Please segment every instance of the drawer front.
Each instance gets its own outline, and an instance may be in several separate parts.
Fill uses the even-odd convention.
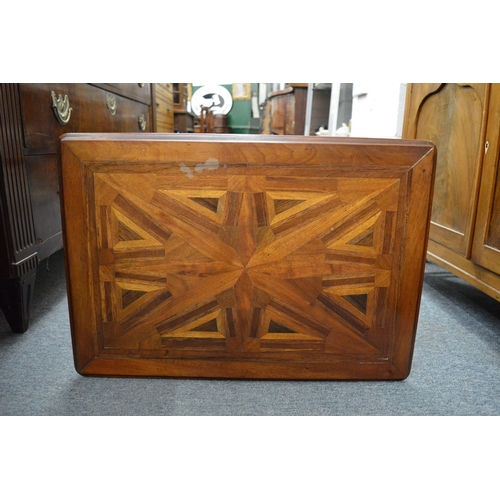
[[[162,93],[166,95],[172,102],[173,104],[173,85],[170,83],[157,83],[156,85],[155,83],[156,91],[156,92],[160,91]]]
[[[173,100],[171,88],[171,84],[156,84],[156,123],[157,127],[156,131],[159,132],[169,133],[174,131],[174,123]]]
[[[121,94],[126,97],[137,99],[146,104],[151,104],[151,84],[147,83],[108,83],[104,86],[111,87],[111,92],[114,89],[115,92]]]
[[[20,84],[21,103],[25,145],[27,154],[48,154],[57,152],[58,138],[63,134],[71,132],[130,132],[151,131],[150,109],[148,105],[137,102],[88,84]],[[67,95],[68,103],[61,102],[59,111],[55,112],[57,105],[52,101],[60,96],[62,102]],[[141,115],[144,119],[141,126],[140,119]]]

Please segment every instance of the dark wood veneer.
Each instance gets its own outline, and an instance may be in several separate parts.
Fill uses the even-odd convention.
[[[13,331],[24,332],[28,328],[30,306],[38,263],[62,247],[58,169],[58,137],[68,132],[139,132],[139,115],[144,115],[146,131],[154,131],[154,109],[150,104],[154,90],[150,84],[58,84],[35,84],[1,83],[0,91],[0,305]],[[60,96],[68,95],[72,110],[70,120],[66,125],[59,124],[52,107],[51,91]],[[114,99],[116,110],[113,116],[107,106],[107,97]]]

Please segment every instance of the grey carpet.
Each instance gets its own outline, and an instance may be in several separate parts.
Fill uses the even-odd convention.
[[[500,415],[500,304],[439,267],[428,262],[411,375],[403,382],[323,382],[91,378],[79,376],[73,366],[62,252],[58,252],[39,268],[30,328],[25,334],[13,334],[0,313],[0,415],[82,415],[179,415],[258,415],[405,416]]]

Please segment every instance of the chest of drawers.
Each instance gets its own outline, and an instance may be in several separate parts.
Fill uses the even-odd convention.
[[[40,262],[62,247],[58,168],[58,140],[61,135],[71,132],[154,132],[155,110],[152,101],[155,87],[151,84],[124,83],[89,84],[79,83],[48,83],[38,84],[6,83],[0,86],[0,305],[13,331],[24,332],[28,329],[30,303],[34,288],[37,267]]]
[[[156,112],[156,132],[169,133],[174,132],[174,118],[173,95],[173,83],[156,83],[155,88],[156,104],[155,108]]]

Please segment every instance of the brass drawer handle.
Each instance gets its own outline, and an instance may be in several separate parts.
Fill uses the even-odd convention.
[[[60,94],[56,99],[56,95],[54,91],[51,91],[52,105],[53,110],[56,117],[58,121],[61,125],[65,125],[69,122],[71,115],[72,109],[70,106],[69,99],[66,94],[63,99]]]
[[[145,86],[145,83],[138,83],[139,87],[142,88]]]
[[[139,128],[141,131],[145,131],[147,123],[146,119],[143,113],[138,117],[138,122]]]
[[[113,94],[107,93],[106,94],[106,99],[107,107],[109,112],[113,117],[116,113],[116,110],[117,106],[116,102],[116,98]]]

